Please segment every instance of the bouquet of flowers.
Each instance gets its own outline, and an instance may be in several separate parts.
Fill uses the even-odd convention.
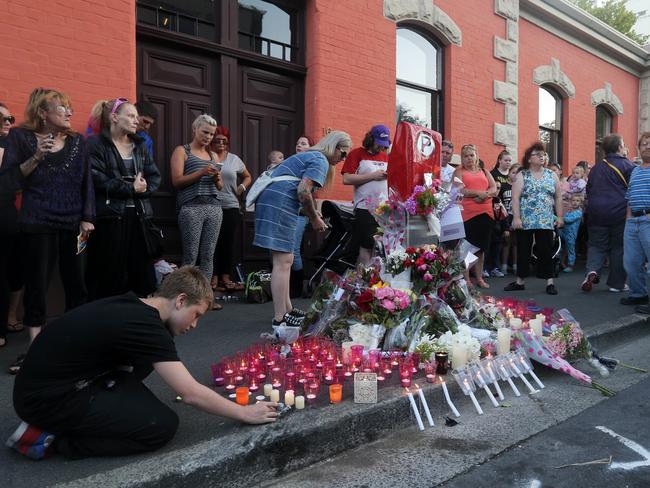
[[[389,329],[396,326],[407,316],[414,299],[413,293],[409,291],[392,288],[381,283],[379,283],[362,291],[355,300],[355,304],[358,311],[357,317],[364,323],[369,324],[379,324]]]
[[[377,201],[370,198],[367,199],[368,209],[372,213],[380,228],[379,238],[384,248],[385,253],[389,255],[393,250],[402,248],[404,240],[404,234],[406,230],[406,214],[404,204],[399,198],[396,193],[391,191],[387,199],[382,201]]]
[[[470,362],[480,359],[481,347],[479,340],[472,336],[471,328],[465,325],[461,325],[457,333],[453,333],[449,331],[444,334],[438,339],[438,343],[448,351],[452,351],[455,345],[460,345],[469,352],[468,359]]]
[[[463,265],[451,259],[445,251],[434,245],[427,245],[419,248],[408,247],[405,252],[409,256],[404,262],[404,266],[412,268],[412,277],[414,284],[414,289],[417,293],[422,294],[435,291],[441,288],[463,271]]]
[[[575,323],[567,323],[556,328],[550,335],[544,338],[546,345],[551,352],[556,354],[567,361],[574,361],[580,359],[591,359],[591,348],[581,328]]]
[[[436,212],[439,200],[438,197],[438,189],[440,185],[440,180],[435,180],[432,186],[427,187],[419,185],[415,186],[412,194],[405,203],[405,208],[410,215],[423,215],[425,216]]]

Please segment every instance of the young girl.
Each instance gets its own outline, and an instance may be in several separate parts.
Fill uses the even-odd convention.
[[[512,253],[512,262],[516,263],[516,245],[511,229],[513,217],[512,210],[512,186],[515,181],[520,168],[520,164],[513,164],[510,168],[508,176],[508,182],[506,188],[502,183],[501,196],[501,200],[503,204],[508,212],[508,218],[505,222],[501,243],[501,272],[506,276],[508,269],[508,261]],[[513,265],[513,269],[516,273],[516,264]]]
[[[506,149],[499,153],[495,166],[491,172],[497,186],[498,196],[492,199],[495,209],[502,203],[504,192],[511,192],[511,185],[509,182],[509,173],[512,162],[512,156]],[[503,232],[507,230],[506,221],[495,221],[489,250],[486,256],[486,264],[485,269],[488,270],[490,275],[494,277],[503,277],[504,275],[501,270],[501,264],[500,259],[502,244],[502,238]]]
[[[565,214],[573,209],[571,200],[574,195],[580,195],[584,201],[586,190],[585,169],[581,166],[576,166],[573,170],[572,174],[561,187],[562,189],[562,196],[564,212]]]
[[[566,262],[567,266],[563,269],[563,272],[572,272],[575,264],[576,256],[576,241],[578,236],[578,232],[582,219],[583,213],[582,209],[583,203],[583,197],[579,194],[574,194],[571,199],[571,208],[568,212],[564,214],[564,225],[560,233],[566,258]]]

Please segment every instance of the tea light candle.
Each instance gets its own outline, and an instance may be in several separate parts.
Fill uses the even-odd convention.
[[[284,403],[288,406],[293,406],[295,403],[294,391],[292,390],[288,390],[285,392]]]
[[[497,354],[501,355],[504,354],[508,354],[510,350],[511,334],[511,330],[506,327],[502,327],[497,330]]]
[[[270,397],[270,401],[273,402],[279,403],[280,399],[280,391],[276,389],[273,389],[271,392]]]
[[[452,364],[454,369],[459,369],[463,368],[467,364],[468,358],[468,352],[467,348],[463,345],[459,344],[454,344],[452,348]]]
[[[301,395],[297,395],[299,396],[295,396],[295,406],[296,410],[300,410],[305,408],[305,397]]]
[[[424,430],[424,426],[418,409],[413,396],[411,392],[407,389],[407,393],[412,410],[416,418],[419,430],[422,431]]]
[[[456,408],[450,397],[445,381],[441,378],[440,380],[446,400],[450,408],[456,417],[460,417],[460,414]]]
[[[263,392],[265,397],[270,397],[272,393],[273,389],[273,385],[271,384],[265,384],[263,388]]]

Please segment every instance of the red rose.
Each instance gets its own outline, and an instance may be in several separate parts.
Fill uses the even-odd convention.
[[[441,278],[445,280],[449,280],[451,278],[450,274],[446,272],[442,272],[440,276],[441,276]]]
[[[406,249],[406,253],[408,254],[412,254],[416,252],[416,249],[413,247],[409,247]]]
[[[372,291],[369,289],[365,289],[359,296],[356,301],[357,305],[362,312],[370,312],[370,304],[374,298]]]

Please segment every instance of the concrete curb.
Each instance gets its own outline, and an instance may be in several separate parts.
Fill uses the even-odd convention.
[[[108,471],[55,486],[70,488],[93,486],[147,487],[160,486],[186,487],[207,486],[234,487],[249,486],[283,476],[372,441],[387,433],[413,424],[407,398],[401,395],[400,386],[391,386],[378,389],[378,404],[363,405],[350,402],[292,413],[275,424],[263,426],[238,425],[231,434],[186,448],[156,456]],[[602,350],[646,333],[649,316],[633,314],[592,327],[587,335],[595,349]],[[449,382],[450,394],[461,413],[471,411],[473,407],[454,382]],[[430,403],[437,402],[442,395],[440,385],[426,385],[423,378],[421,384]]]

